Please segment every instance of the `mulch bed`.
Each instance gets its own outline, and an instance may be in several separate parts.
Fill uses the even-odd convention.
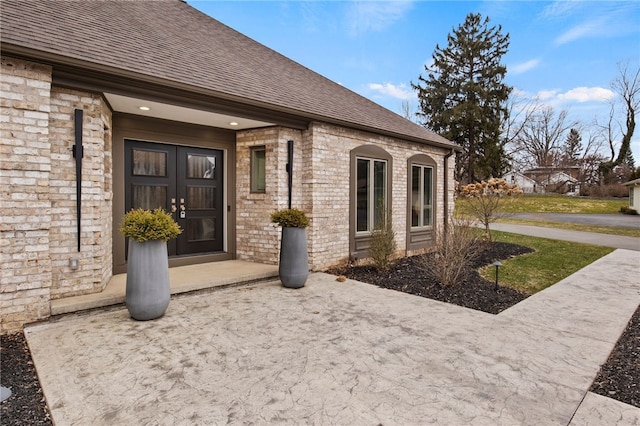
[[[494,290],[494,283],[483,279],[475,269],[488,264],[533,251],[524,247],[503,243],[493,243],[476,260],[472,268],[465,272],[459,286],[443,287],[419,267],[418,258],[406,258],[399,261],[394,267],[384,274],[378,273],[373,267],[367,266],[348,267],[332,270],[328,272],[384,287],[495,314],[523,300],[527,295],[505,287]],[[1,385],[11,389],[12,396],[0,404],[1,425],[53,425],[23,333],[1,335],[0,354]],[[639,307],[606,363],[601,369],[590,390],[640,408],[640,311]]]
[[[593,392],[640,408],[640,305],[636,310],[625,331],[617,343],[608,360],[601,368],[590,390]]]
[[[0,337],[0,385],[11,390],[12,394],[8,399],[0,403],[0,424],[5,425],[17,426],[28,425],[52,425],[51,417],[44,398],[24,335],[20,333],[7,334]]]
[[[470,268],[465,271],[458,284],[453,286],[441,286],[431,274],[420,267],[422,256],[409,257],[401,259],[386,272],[380,272],[373,266],[350,266],[332,269],[326,272],[337,275],[343,275],[348,278],[395,290],[454,304],[489,313],[496,314],[512,306],[525,299],[528,295],[506,287],[499,286],[498,291],[495,290],[495,282],[490,282],[481,277],[477,269],[483,266],[492,264],[495,260],[503,260],[520,255],[533,252],[532,249],[508,243],[495,242],[487,245],[475,259]],[[434,254],[426,254],[427,257]]]

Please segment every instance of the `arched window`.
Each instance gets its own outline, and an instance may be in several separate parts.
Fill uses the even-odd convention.
[[[352,257],[364,257],[368,256],[369,243],[372,231],[386,217],[390,221],[390,210],[392,191],[392,156],[382,148],[372,145],[365,145],[351,150],[350,183],[350,252]]]
[[[410,157],[408,161],[407,227],[407,250],[413,250],[428,247],[435,243],[435,234],[437,191],[436,179],[437,173],[437,166],[435,160],[426,155],[421,154]]]

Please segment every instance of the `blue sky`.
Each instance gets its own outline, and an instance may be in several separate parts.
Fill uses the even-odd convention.
[[[400,114],[403,100],[408,100],[417,109],[417,100],[410,86],[424,71],[437,44],[446,47],[448,34],[462,23],[468,13],[480,13],[491,20],[491,25],[501,25],[504,33],[509,33],[511,38],[509,51],[503,59],[508,69],[506,82],[524,97],[536,97],[558,109],[568,108],[571,117],[589,124],[598,116],[601,122],[609,117],[609,101],[613,96],[610,83],[618,75],[617,64],[628,61],[631,69],[636,69],[640,62],[640,2],[631,1],[387,1],[207,1],[188,0],[189,4],[227,25],[332,80]],[[637,130],[632,144],[636,165],[640,165],[640,134]]]

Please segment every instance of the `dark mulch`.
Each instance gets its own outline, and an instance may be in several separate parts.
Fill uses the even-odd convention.
[[[20,332],[0,336],[0,383],[3,387],[11,389],[12,394],[8,399],[0,403],[0,424],[20,426],[25,425],[52,425],[49,411],[44,398],[24,335]]]
[[[327,272],[337,275],[343,275],[349,278],[383,287],[462,306],[490,313],[496,314],[521,301],[528,296],[510,288],[500,286],[497,292],[495,288],[495,282],[488,281],[481,277],[477,269],[483,266],[491,264],[497,260],[503,260],[520,255],[532,252],[532,249],[508,243],[495,242],[486,246],[473,263],[471,268],[465,271],[459,283],[454,286],[442,286],[426,271],[420,267],[421,256],[408,257],[401,259],[391,268],[386,272],[379,272],[374,266],[360,266],[339,268],[333,269]],[[427,257],[434,254],[426,254]]]
[[[603,365],[590,390],[593,392],[640,408],[640,305],[636,310],[625,331],[618,341],[607,362]]]

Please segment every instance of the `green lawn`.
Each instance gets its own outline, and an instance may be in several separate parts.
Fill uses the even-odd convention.
[[[504,265],[499,269],[499,285],[511,287],[528,294],[533,294],[554,284],[614,250],[612,248],[553,240],[515,234],[493,231],[492,236],[497,241],[512,243],[532,248],[536,252],[500,262]],[[489,281],[495,281],[495,269],[492,265],[481,269],[480,273]]]
[[[506,204],[497,217],[497,222],[504,222],[573,230],[587,232],[592,232],[635,237],[640,237],[640,229],[632,228],[620,228],[538,220],[526,220],[509,217],[509,213],[571,213],[594,214],[615,214],[620,212],[620,208],[628,205],[628,199],[603,199],[565,196],[552,194],[548,195],[523,195]],[[462,199],[457,199],[455,207],[456,215],[468,216],[469,211],[467,203]]]
[[[557,213],[612,214],[618,213],[623,206],[628,206],[628,199],[602,199],[556,195],[523,195],[517,199],[512,203],[506,204],[505,213],[527,213],[534,212]]]

